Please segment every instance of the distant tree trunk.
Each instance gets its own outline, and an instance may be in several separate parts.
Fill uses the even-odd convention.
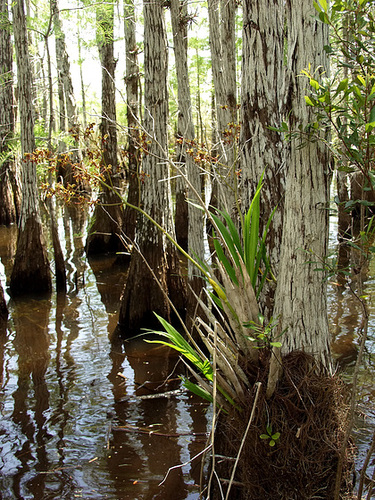
[[[19,93],[19,111],[21,126],[22,178],[23,194],[16,255],[10,281],[10,288],[13,295],[20,295],[30,293],[51,292],[51,274],[39,211],[39,202],[36,170],[36,166],[31,157],[35,147],[31,98],[31,85],[32,81],[28,50],[26,24],[23,0],[16,0],[12,5],[13,22]]]
[[[83,72],[82,46],[82,42],[81,38],[80,27],[81,18],[78,9],[77,11],[77,45],[79,61],[80,80],[81,88],[82,109],[82,113],[83,125],[85,129],[87,127],[86,108],[86,95],[84,83]],[[77,0],[77,6],[79,3]]]
[[[136,24],[133,0],[124,0],[124,21],[125,43],[126,65],[126,72],[125,81],[126,85],[127,107],[128,145],[127,149],[128,157],[128,167],[129,175],[127,200],[130,205],[139,206],[139,202],[140,192],[139,188],[140,178],[140,158],[139,141],[140,137],[139,126],[139,79],[138,48],[136,42],[136,37],[135,28]],[[137,213],[133,208],[126,206],[124,216],[124,220],[123,231],[130,241],[134,241],[136,229]]]
[[[328,246],[328,222],[330,171],[329,154],[325,145],[319,142],[308,142],[303,148],[299,147],[298,139],[293,139],[290,144],[291,148],[286,177],[282,243],[273,317],[278,319],[278,333],[285,331],[281,338],[283,354],[296,350],[301,350],[313,355],[317,362],[330,369],[331,365],[330,348],[330,335],[328,326],[326,284],[323,273],[315,269],[323,267],[318,262],[326,257]],[[305,127],[312,118],[311,113],[305,102],[307,82],[298,76],[303,68],[310,63],[312,68],[319,68],[329,76],[329,63],[324,48],[328,43],[328,26],[316,20],[313,5],[307,0],[290,0],[288,12],[288,69],[290,77],[290,101],[289,129],[294,130]],[[271,359],[271,368],[269,392],[272,392],[273,377],[280,372],[280,362],[274,355]]]
[[[64,255],[61,247],[55,211],[54,199],[47,197],[46,203],[48,208],[54,254],[55,270],[55,279],[57,292],[66,293],[66,271]],[[52,73],[51,60],[48,40],[49,38],[52,26],[52,17],[50,17],[49,25],[45,37],[45,44],[47,60],[48,80],[49,121],[48,136],[48,148],[51,153],[52,151],[52,134],[54,126],[53,86],[52,81]],[[51,186],[54,182],[52,173],[49,171],[48,179]]]
[[[248,210],[262,174],[264,171],[264,187],[261,193],[261,205],[260,232],[262,233],[273,210],[277,207],[267,238],[267,251],[274,271],[277,276],[282,233],[282,221],[285,185],[284,177],[286,153],[287,148],[279,133],[269,129],[282,124],[285,105],[285,72],[283,60],[284,56],[284,20],[285,4],[271,0],[260,2],[254,2],[247,0],[243,4],[243,54],[241,100],[241,135],[240,139],[241,161],[241,210],[244,215]],[[275,283],[267,281],[261,299],[261,309],[266,318],[272,313]]]
[[[145,51],[144,55],[145,81],[145,116],[144,125],[148,143],[148,149],[143,159],[142,170],[141,205],[145,211],[169,233],[174,236],[171,194],[169,176],[167,130],[168,108],[167,77],[167,54],[163,7],[161,0],[144,0],[144,33]],[[141,327],[155,327],[157,323],[153,314],[153,310],[166,318],[170,316],[170,306],[164,294],[169,294],[179,311],[183,312],[185,305],[185,292],[184,283],[180,275],[179,264],[179,257],[176,250],[161,231],[145,217],[139,217],[135,246],[139,250],[133,250],[128,277],[121,303],[119,322],[121,328],[125,335],[130,336]],[[142,259],[147,261],[161,285],[161,289]]]
[[[77,124],[77,115],[74,94],[68,53],[66,47],[65,40],[65,36],[60,18],[59,9],[57,0],[50,0],[50,6],[54,24],[56,49],[56,57],[58,77],[62,90],[62,97],[64,100],[64,106],[65,110],[60,110],[60,118],[66,120],[70,129],[75,127]],[[61,112],[64,111],[65,115]]]
[[[191,147],[191,143],[194,139],[194,127],[191,102],[187,56],[187,33],[188,13],[186,0],[171,0],[171,14],[178,89],[178,103],[177,146],[177,164],[179,169],[181,168],[189,183],[188,186],[184,177],[180,176],[181,182],[185,196],[180,195],[182,199],[179,204],[176,192],[176,211],[175,224],[177,240],[184,248],[188,242],[187,247],[190,255],[204,259],[203,222],[203,211],[187,203],[187,199],[197,204],[198,200],[194,190],[200,197],[202,187],[199,166],[195,164],[194,159],[185,151]],[[202,285],[197,269],[188,261],[188,275],[190,283],[198,292]],[[177,232],[180,226],[186,226],[183,232],[186,232],[187,242],[182,241]],[[196,288],[193,284],[198,277],[198,282]]]
[[[178,100],[178,108],[176,157],[177,167],[175,185],[175,229],[177,241],[184,250],[188,251],[188,220],[187,187],[186,179],[187,171],[187,162],[193,163],[192,157],[186,154],[187,145],[191,146],[191,142],[194,138],[194,126],[192,121],[190,96],[189,77],[187,62],[187,42],[188,38],[187,27],[188,20],[187,15],[188,14],[186,2],[179,0],[174,0],[170,5],[177,80]]]
[[[115,88],[115,71],[116,63],[113,52],[113,44],[114,4],[108,4],[97,7],[97,40],[102,70],[102,114],[100,127],[102,151],[102,167],[106,169],[105,178],[106,185],[102,186],[98,202],[95,209],[86,246],[87,254],[114,252],[124,249],[120,237],[123,221],[123,213],[122,202],[119,196],[120,192],[120,178],[118,170],[117,147],[117,136]]]
[[[235,2],[224,0],[208,0],[209,26],[209,33],[211,52],[213,81],[215,94],[219,159],[215,172],[216,177],[215,181],[218,185],[218,199],[219,207],[230,214],[235,211],[237,191],[236,163],[237,159],[236,136],[237,115],[236,80],[235,61],[236,57],[235,36]]]
[[[0,225],[8,225],[17,222],[19,215],[19,210],[20,200],[18,200],[18,191],[16,183],[14,158],[11,147],[14,131],[13,94],[13,76],[12,67],[13,61],[11,39],[11,28],[9,20],[8,5],[8,0],[0,0],[0,14],[1,18],[0,31],[0,73],[1,77],[0,92],[0,152],[1,156],[0,163]]]

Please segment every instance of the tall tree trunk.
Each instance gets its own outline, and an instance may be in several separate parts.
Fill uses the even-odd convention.
[[[59,9],[57,0],[50,0],[50,7],[53,18],[55,32],[56,56],[58,79],[62,88],[63,95],[61,96],[64,100],[65,107],[64,112],[65,112],[64,119],[67,119],[68,127],[73,129],[77,124],[77,115],[72,81],[68,54],[65,42],[65,36],[60,18]],[[60,110],[60,116],[62,116],[62,110]]]
[[[174,236],[171,193],[169,176],[167,130],[168,108],[167,77],[167,51],[162,0],[144,0],[145,84],[145,116],[144,125],[147,136],[148,148],[143,158],[142,169],[141,207],[170,234]],[[185,288],[179,269],[179,260],[177,252],[162,232],[143,215],[138,221],[138,228],[135,245],[138,250],[133,250],[128,277],[121,303],[119,323],[126,336],[130,336],[141,327],[155,327],[157,323],[153,314],[153,310],[166,318],[170,316],[170,306],[165,295],[169,295],[182,313],[185,305]],[[159,283],[152,276],[143,259],[147,261]]]
[[[301,149],[298,139],[292,139],[286,177],[282,243],[278,278],[273,316],[278,320],[277,332],[286,332],[281,336],[282,352],[286,354],[294,350],[301,350],[313,355],[316,360],[329,370],[331,366],[330,347],[330,336],[328,326],[326,284],[323,273],[315,269],[323,267],[316,263],[327,256],[330,169],[329,154],[325,145],[320,142],[309,142]],[[305,102],[306,89],[308,82],[297,75],[309,64],[314,68],[319,68],[329,75],[329,63],[324,48],[328,43],[328,26],[316,20],[313,5],[307,0],[288,0],[288,69],[290,77],[290,105],[289,126],[290,130],[304,129],[312,118],[311,112]],[[271,359],[269,393],[272,392],[281,368],[277,351]]]
[[[235,2],[224,0],[208,0],[209,26],[209,35],[211,51],[213,81],[215,96],[219,159],[215,172],[216,180],[218,184],[218,199],[219,207],[230,214],[235,210],[237,191],[237,179],[236,174],[237,152],[236,143],[237,107],[235,71],[236,48],[235,43]],[[224,44],[227,45],[224,50]]]
[[[87,127],[86,108],[86,93],[84,84],[83,71],[82,47],[81,33],[80,28],[81,20],[81,16],[79,11],[77,8],[77,45],[79,61],[80,83],[81,88],[82,110],[82,115],[83,125],[85,129]],[[77,1],[77,6],[79,5],[79,1]]]
[[[17,62],[17,69],[19,93],[19,108],[21,136],[22,168],[22,178],[23,194],[16,255],[10,281],[10,288],[13,295],[51,291],[51,276],[39,210],[39,201],[36,170],[36,166],[31,157],[35,148],[31,99],[31,85],[32,81],[28,50],[26,23],[23,0],[16,0],[12,5],[15,47]]]
[[[136,23],[133,0],[124,0],[124,23],[125,43],[126,65],[126,72],[125,81],[126,85],[127,107],[128,143],[127,149],[128,157],[128,166],[129,178],[127,199],[128,203],[134,206],[139,206],[140,188],[139,190],[140,176],[140,154],[139,111],[139,79],[138,48],[136,42],[136,34],[135,29]],[[133,208],[126,206],[124,216],[123,232],[130,241],[134,241],[136,229],[137,213]]]
[[[182,2],[179,0],[174,0],[170,5],[177,81],[178,101],[177,140],[176,150],[177,172],[175,191],[175,229],[177,241],[184,250],[188,251],[188,219],[187,188],[186,178],[187,172],[187,162],[194,163],[190,155],[186,156],[187,143],[189,147],[194,137],[194,131],[191,113],[189,78],[187,62],[187,23],[188,23],[186,2]]]
[[[105,178],[105,185],[102,186],[98,202],[95,209],[86,246],[87,254],[114,252],[124,249],[120,237],[123,221],[123,213],[122,202],[119,196],[120,192],[120,182],[118,170],[117,149],[117,136],[115,86],[115,71],[116,63],[113,52],[114,4],[107,4],[97,7],[97,24],[98,28],[97,35],[99,52],[102,69],[102,113],[100,129],[102,152],[102,167],[106,169]]]
[[[11,147],[14,131],[13,94],[13,76],[12,67],[13,61],[11,39],[11,28],[9,20],[8,5],[8,0],[0,0],[0,14],[1,18],[0,29],[0,74],[1,78],[0,93],[0,152],[1,156],[0,163],[0,224],[8,225],[17,222],[19,215],[17,208],[20,202],[15,198],[18,194],[17,186],[15,184],[15,165]]]
[[[66,293],[66,271],[64,255],[61,247],[56,216],[54,201],[51,197],[47,197],[46,203],[48,208],[51,228],[52,243],[54,252],[55,272],[56,291],[58,292]],[[48,149],[52,154],[52,134],[54,127],[53,87],[52,78],[52,73],[51,60],[49,46],[49,38],[52,26],[52,16],[50,16],[49,25],[45,37],[45,45],[47,60],[48,82],[49,121],[48,134]],[[51,188],[54,181],[52,173],[49,171],[48,178]]]
[[[197,194],[200,198],[202,186],[199,167],[194,160],[186,151],[190,148],[195,137],[191,101],[187,55],[187,31],[188,13],[186,0],[171,0],[171,16],[178,87],[178,105],[177,144],[177,159],[178,169],[182,169],[184,175],[179,177],[183,187],[182,191],[186,194],[179,205],[176,194],[176,213],[175,224],[177,241],[181,244],[178,234],[178,228],[186,225],[187,247],[190,255],[204,259],[203,220],[203,211],[190,204],[187,200],[199,205]],[[199,278],[197,269],[188,261],[188,273],[189,283],[198,294],[203,282]]]
[[[282,220],[285,186],[284,176],[285,144],[278,133],[269,128],[279,126],[283,120],[285,100],[284,37],[284,20],[285,4],[268,0],[261,3],[246,0],[243,5],[243,48],[241,102],[241,136],[240,140],[242,185],[241,192],[241,208],[243,214],[248,211],[262,173],[264,172],[264,187],[261,193],[261,205],[260,232],[262,233],[273,210],[277,207],[270,227],[266,244],[272,267],[277,276],[283,224]],[[266,318],[272,314],[275,284],[267,281],[261,299],[261,310]]]

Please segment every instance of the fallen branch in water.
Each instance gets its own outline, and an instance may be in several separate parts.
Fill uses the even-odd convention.
[[[139,427],[130,425],[126,425],[122,426],[112,426],[112,431],[118,431],[133,432],[137,433],[163,437],[172,438],[177,438],[181,436],[187,436],[198,437],[207,436],[207,432],[193,433],[189,432],[171,433],[164,433],[152,430],[153,429]]]

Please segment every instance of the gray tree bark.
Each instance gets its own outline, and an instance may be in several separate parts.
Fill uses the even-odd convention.
[[[285,160],[287,155],[285,143],[279,133],[272,131],[269,127],[279,126],[284,118],[286,97],[285,96],[284,40],[285,8],[284,3],[271,0],[260,2],[245,0],[243,4],[243,46],[241,104],[241,134],[240,138],[241,160],[241,207],[243,215],[248,211],[262,173],[264,173],[264,187],[261,193],[261,206],[260,233],[262,233],[273,210],[277,207],[267,240],[267,249],[274,272],[277,275],[279,261],[283,222],[283,209],[285,185]],[[261,310],[266,318],[272,314],[275,284],[267,281],[261,299]]]
[[[186,203],[186,199],[198,205],[202,186],[200,174],[200,168],[186,151],[191,145],[195,138],[192,112],[187,55],[187,33],[188,13],[186,0],[171,0],[171,13],[178,91],[178,98],[177,151],[177,167],[182,170],[183,175],[179,177],[182,187],[180,191],[184,209],[178,218],[177,207],[175,224],[177,239],[179,241],[177,230],[179,226],[186,224],[186,229],[189,255],[197,255],[200,259],[204,259],[203,224],[203,212],[190,203]],[[197,275],[197,271],[189,260],[188,267],[188,274],[190,282]],[[178,201],[176,192],[176,205]],[[182,192],[186,195],[182,196]]]
[[[174,237],[174,229],[172,217],[172,203],[169,173],[167,127],[168,113],[167,68],[167,47],[162,0],[144,0],[144,35],[145,105],[145,115],[144,124],[147,146],[142,165],[141,205],[144,211],[148,214],[170,234]],[[170,317],[170,306],[166,297],[169,294],[178,309],[183,312],[185,304],[185,290],[183,281],[180,275],[178,254],[175,248],[158,228],[143,216],[138,221],[138,228],[135,245],[138,250],[133,250],[128,277],[121,303],[119,322],[125,335],[130,336],[141,327],[154,327],[158,324],[153,315],[153,310],[166,318]],[[144,258],[152,269],[159,283],[154,279],[145,263]]]
[[[326,284],[323,272],[315,270],[322,267],[321,260],[327,256],[330,169],[329,154],[324,144],[317,142],[309,142],[301,149],[298,139],[293,139],[290,144],[290,154],[286,176],[283,227],[279,272],[275,297],[274,317],[278,320],[278,333],[285,331],[280,340],[282,344],[282,353],[286,354],[294,350],[301,350],[313,355],[316,360],[329,370],[331,366],[330,347],[330,336],[328,326]],[[306,106],[305,98],[308,82],[297,75],[311,62],[312,68],[319,68],[329,74],[329,62],[323,47],[328,44],[328,26],[317,21],[312,3],[307,0],[288,0],[288,60],[290,108],[289,126],[291,130],[298,130],[300,126],[304,127],[312,120],[311,110]],[[270,376],[268,392],[272,392],[275,383],[280,373],[279,354],[277,350],[271,360]]]
[[[127,199],[128,203],[134,206],[139,206],[139,202],[140,192],[139,188],[140,178],[140,142],[139,109],[139,83],[140,76],[138,60],[138,49],[136,41],[136,34],[135,30],[136,22],[133,0],[126,0],[124,3],[124,27],[125,39],[126,73],[125,79],[126,87],[127,109],[128,143],[127,147],[128,159],[128,165],[129,179]],[[136,229],[137,213],[133,208],[126,206],[124,216],[123,230],[129,240],[134,241]]]
[[[19,187],[17,184],[16,168],[11,147],[14,131],[14,115],[13,108],[14,104],[13,95],[13,74],[12,67],[13,61],[11,39],[11,26],[9,21],[8,0],[0,0],[0,76],[1,80],[0,89],[0,191],[0,224],[7,225],[17,222],[19,215],[20,206]]]
[[[17,70],[19,94],[19,111],[20,119],[22,160],[21,158],[23,194],[16,255],[10,281],[10,288],[13,295],[51,291],[51,276],[39,210],[39,203],[36,166],[32,159],[35,146],[31,100],[31,91],[32,77],[28,51],[26,21],[23,0],[16,0],[12,5],[15,48],[17,63]]]
[[[209,26],[209,35],[211,51],[213,81],[215,96],[217,127],[217,132],[219,160],[215,169],[218,185],[218,198],[219,208],[224,210],[231,214],[236,206],[237,188],[237,180],[236,173],[238,152],[237,148],[236,133],[237,117],[236,62],[235,31],[235,15],[236,9],[234,0],[208,0]]]

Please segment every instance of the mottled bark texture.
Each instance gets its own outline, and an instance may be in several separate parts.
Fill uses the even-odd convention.
[[[186,162],[193,161],[191,157],[186,155],[186,141],[191,142],[194,137],[194,127],[192,121],[190,96],[189,77],[187,63],[187,44],[188,38],[187,25],[188,21],[187,14],[187,3],[180,0],[175,0],[170,2],[172,28],[177,82],[178,112],[176,138],[177,138],[176,153],[176,167],[175,194],[176,201],[175,218],[175,229],[177,241],[182,248],[186,251],[188,250],[188,206],[186,202],[187,198],[187,188],[186,177],[187,173]]]
[[[241,153],[241,207],[243,215],[248,211],[259,181],[264,172],[264,185],[261,194],[260,234],[264,230],[273,210],[277,207],[266,243],[272,267],[277,276],[282,232],[282,221],[285,184],[285,145],[279,133],[270,130],[270,127],[279,126],[284,119],[285,97],[284,40],[285,8],[284,3],[267,0],[261,3],[246,0],[243,4],[243,41],[241,119],[240,149]],[[260,308],[265,317],[269,317],[272,312],[275,283],[268,281],[265,285],[261,298]]]
[[[145,116],[144,125],[147,136],[147,152],[143,157],[142,170],[141,203],[144,211],[148,214],[170,234],[174,236],[170,183],[169,176],[167,130],[168,108],[167,77],[167,49],[162,0],[144,0],[145,94]],[[179,310],[183,312],[185,304],[185,287],[179,269],[179,258],[176,250],[169,242],[160,230],[142,215],[139,219],[135,246],[132,255],[127,281],[121,302],[119,324],[125,336],[130,336],[143,327],[156,327],[157,323],[153,315],[153,311],[167,318],[170,316],[170,306],[166,296],[169,295]],[[158,281],[155,280],[143,259],[147,261]]]
[[[186,150],[190,148],[191,142],[195,139],[192,111],[187,57],[188,15],[186,0],[171,0],[171,15],[178,87],[178,111],[176,161],[177,175],[181,171],[183,175],[179,175],[176,187],[176,209],[175,224],[177,240],[183,247],[188,249],[190,255],[204,259],[203,224],[203,211],[186,202],[188,200],[198,205],[202,187],[200,175],[200,166],[195,163],[191,155],[187,154]],[[189,260],[188,267],[189,282],[197,275],[198,271]]]
[[[278,320],[278,333],[284,332],[281,339],[283,354],[296,350],[301,350],[313,355],[317,362],[330,369],[331,365],[330,348],[330,336],[328,327],[326,285],[324,273],[315,269],[322,268],[321,261],[327,256],[330,169],[329,154],[323,142],[308,142],[301,149],[298,138],[291,141],[286,178],[282,242],[277,287],[275,297],[274,317]],[[328,26],[316,20],[313,5],[307,0],[289,0],[287,4],[288,18],[288,70],[290,78],[289,98],[290,102],[289,126],[291,130],[298,130],[300,126],[305,127],[312,118],[312,114],[305,102],[308,80],[297,76],[310,62],[312,67],[329,74],[329,62],[323,47],[328,44]],[[272,358],[270,378],[271,384],[279,377],[280,367],[277,351]]]
[[[100,127],[102,155],[102,167],[105,171],[105,183],[101,188],[98,201],[96,205],[86,245],[87,254],[114,252],[124,249],[120,237],[123,221],[123,206],[120,196],[120,178],[118,170],[117,145],[116,105],[115,92],[115,72],[116,62],[114,58],[113,47],[114,4],[108,4],[97,7],[97,40],[102,70],[102,114]]]
[[[224,210],[231,214],[236,206],[237,186],[236,172],[238,151],[236,138],[237,112],[236,67],[235,22],[236,2],[224,0],[208,0],[209,26],[209,36],[211,52],[212,69],[216,109],[218,150],[219,160],[215,168],[214,180],[217,184],[219,208]]]
[[[36,168],[31,156],[35,148],[31,99],[31,73],[28,50],[26,24],[23,0],[18,0],[12,3],[15,48],[17,63],[17,69],[19,96],[19,108],[21,139],[21,153],[22,179],[23,193],[16,255],[10,281],[10,288],[13,295],[47,292],[51,291],[51,276],[41,220],[39,213],[39,203]]]
[[[126,87],[127,109],[128,143],[127,147],[128,169],[128,192],[127,199],[128,203],[134,206],[139,206],[140,158],[139,139],[140,141],[139,122],[139,79],[138,48],[136,42],[136,37],[135,28],[136,24],[133,0],[124,0],[124,24],[125,40],[126,74],[125,79]],[[136,228],[137,212],[132,208],[126,205],[124,215],[123,231],[129,241],[134,241]]]
[[[13,93],[13,74],[12,67],[13,61],[11,39],[11,28],[9,20],[8,4],[8,0],[0,0],[0,224],[7,225],[17,222],[19,215],[20,204],[19,189],[17,186],[17,176],[16,176],[14,159],[11,147],[14,132]]]

